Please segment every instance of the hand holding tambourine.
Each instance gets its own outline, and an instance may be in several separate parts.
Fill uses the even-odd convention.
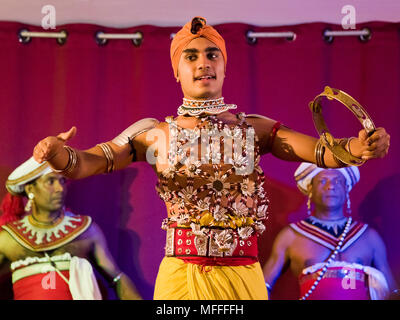
[[[310,102],[309,106],[313,114],[313,119],[316,129],[320,136],[321,145],[326,146],[333,154],[338,163],[342,163],[346,165],[353,165],[357,166],[361,165],[367,160],[375,158],[383,158],[388,152],[390,144],[390,136],[384,128],[376,128],[372,120],[363,107],[354,99],[343,91],[326,86],[323,93],[317,96],[314,100]],[[358,138],[342,139],[335,139],[331,134],[323,118],[321,101],[324,96],[330,100],[334,99],[345,105],[358,119],[364,128],[358,132]],[[318,161],[318,151],[317,153],[317,163]]]
[[[378,128],[369,136],[365,129],[360,130],[358,136],[358,140],[362,147],[363,151],[361,157],[364,160],[369,160],[375,158],[382,158],[386,156],[388,152],[390,144],[390,136],[383,127]]]

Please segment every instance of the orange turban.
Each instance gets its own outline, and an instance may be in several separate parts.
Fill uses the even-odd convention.
[[[212,42],[221,50],[224,60],[226,69],[227,58],[227,54],[224,40],[221,36],[212,26],[206,25],[206,19],[201,17],[194,17],[190,22],[186,23],[182,29],[177,33],[172,41],[170,50],[170,54],[172,65],[174,71],[174,75],[177,79],[178,66],[181,54],[185,48],[192,40],[200,37],[204,37]]]

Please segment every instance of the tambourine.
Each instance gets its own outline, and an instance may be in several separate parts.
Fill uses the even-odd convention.
[[[360,104],[348,94],[340,90],[326,86],[323,92],[317,96],[316,96],[314,100],[310,102],[309,107],[312,112],[314,124],[321,139],[324,144],[339,160],[348,165],[359,166],[365,162],[361,159],[354,156],[345,149],[343,145],[339,144],[331,134],[323,118],[321,101],[324,96],[329,100],[337,100],[343,104],[357,117],[369,136],[375,132],[376,128],[371,118]]]

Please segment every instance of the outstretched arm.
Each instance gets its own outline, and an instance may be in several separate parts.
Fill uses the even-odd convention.
[[[253,125],[260,140],[260,145],[262,154],[270,152],[278,158],[288,161],[303,161],[313,163],[317,163],[316,154],[316,147],[318,139],[295,131],[283,125],[274,133],[274,126],[277,121],[258,115],[250,115],[249,122]],[[364,129],[360,130],[357,138],[351,138],[346,148],[350,151],[353,156],[367,160],[375,158],[382,158],[387,154],[390,143],[390,137],[386,132],[384,128],[378,128],[369,138]],[[323,156],[323,161],[327,167],[335,168],[340,166],[333,156],[332,152],[327,147]]]
[[[114,287],[116,291],[117,296],[122,300],[140,300],[142,299],[129,277],[120,271],[113,258],[109,250],[103,233],[99,227],[96,224],[92,223],[91,230],[94,241],[94,248],[93,253],[95,261],[96,267],[100,269],[104,275],[108,278]]]
[[[146,158],[146,136],[149,131],[157,125],[158,120],[149,118],[136,122],[117,137],[110,141],[95,146],[86,150],[77,150],[66,146],[66,142],[75,136],[77,130],[74,126],[67,132],[61,133],[57,137],[53,136],[48,137],[42,140],[35,146],[33,154],[35,160],[39,162],[47,161],[54,170],[72,179],[78,179],[102,173],[105,173],[124,168],[129,165],[132,161],[144,161]]]

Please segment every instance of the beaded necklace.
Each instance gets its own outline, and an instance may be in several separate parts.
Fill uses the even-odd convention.
[[[183,104],[179,107],[177,111],[178,115],[183,115],[198,116],[203,113],[208,114],[218,114],[226,111],[231,109],[235,109],[238,107],[233,104],[225,104],[223,96],[219,99],[205,100],[192,100],[183,98]]]

